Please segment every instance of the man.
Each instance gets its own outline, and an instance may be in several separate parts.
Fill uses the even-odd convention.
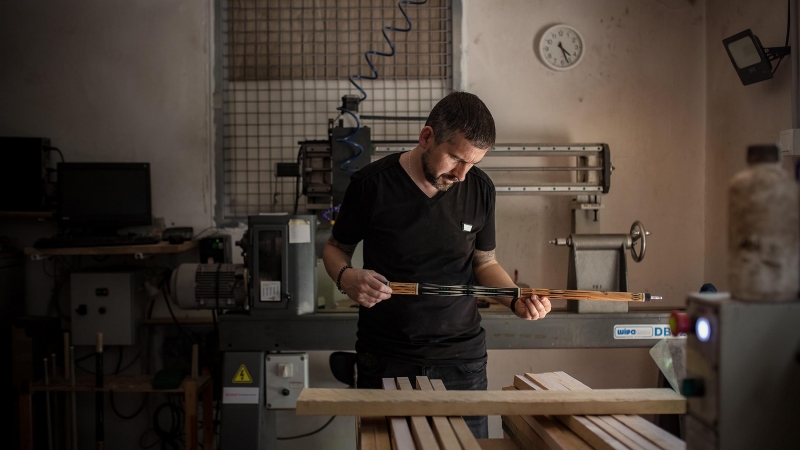
[[[367,166],[353,175],[323,256],[326,269],[341,291],[360,304],[356,347],[358,387],[380,389],[382,378],[409,377],[413,383],[416,375],[442,380],[449,390],[483,390],[487,389],[485,336],[475,298],[443,296],[391,296],[392,290],[385,283],[389,281],[453,285],[476,284],[487,286],[516,287],[510,277],[495,260],[495,189],[489,177],[476,166],[495,142],[495,126],[490,111],[476,95],[455,91],[437,103],[420,133],[418,144],[412,151],[386,157]],[[514,300],[514,314],[528,320],[544,318],[551,308],[549,298],[535,296]],[[487,417],[465,417],[474,435],[479,438],[488,438]],[[351,257],[358,243],[363,240],[364,269],[350,268]],[[513,299],[503,297],[500,302],[510,307]]]

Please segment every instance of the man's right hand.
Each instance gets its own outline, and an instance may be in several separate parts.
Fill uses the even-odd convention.
[[[361,269],[349,268],[342,275],[340,283],[341,289],[352,299],[360,305],[370,308],[381,301],[391,297],[392,291],[385,283],[389,283],[385,277],[373,271]]]

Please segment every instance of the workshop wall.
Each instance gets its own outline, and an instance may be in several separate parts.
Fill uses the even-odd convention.
[[[212,221],[210,99],[211,1],[150,0],[131,2],[106,2],[90,0],[55,2],[33,0],[22,2],[4,2],[0,8],[0,61],[5,70],[0,70],[0,98],[4,99],[0,113],[0,135],[49,137],[70,162],[151,162],[153,214],[165,218],[166,225],[191,226],[198,230],[208,227]]]
[[[499,142],[604,142],[610,145],[614,170],[611,191],[602,201],[606,205],[593,232],[627,234],[633,221],[641,220],[650,233],[645,260],[637,264],[628,259],[629,289],[662,294],[666,300],[651,307],[674,307],[684,305],[687,291],[698,290],[703,280],[704,101],[704,3],[691,1],[603,1],[517,1],[464,2],[463,88],[480,96],[492,111],[497,125]],[[566,288],[568,248],[551,246],[546,241],[571,234],[569,197],[497,196],[498,259],[507,271],[519,270],[519,281],[534,286]],[[500,389],[523,371],[544,372],[560,366],[594,388],[656,386],[658,370],[645,348],[620,350],[530,350],[489,352],[489,389]],[[578,28],[586,44],[587,53],[578,67],[566,72],[554,72],[540,63],[534,50],[535,40],[542,30],[559,22]],[[490,417],[490,437],[501,437],[499,417]]]
[[[733,176],[746,168],[746,150],[748,145],[778,142],[780,131],[791,128],[791,58],[785,58],[772,79],[743,87],[722,43],[723,39],[749,28],[757,35],[765,47],[784,46],[786,32],[787,2],[779,0],[763,2],[709,0],[707,4],[708,18],[706,28],[707,76],[706,87],[706,108],[705,221],[705,281],[714,284],[720,291],[728,289],[728,256],[727,247],[728,225],[728,185]],[[793,157],[783,161],[787,169],[792,171]]]
[[[464,68],[465,88],[484,99],[496,119],[499,142],[608,142],[614,167],[610,193],[601,200],[607,207],[600,212],[597,232],[627,234],[634,220],[640,220],[652,234],[648,239],[646,256],[642,263],[629,262],[629,289],[663,295],[666,299],[651,307],[683,306],[687,291],[698,290],[703,279],[703,214],[704,52],[704,3],[678,0],[517,1],[465,2]],[[498,197],[498,257],[507,270],[519,269],[520,280],[535,286],[566,287],[567,248],[550,245],[546,240],[570,235],[569,197]],[[578,67],[566,72],[553,72],[538,60],[533,42],[542,30],[555,23],[567,23],[582,33],[587,53]]]

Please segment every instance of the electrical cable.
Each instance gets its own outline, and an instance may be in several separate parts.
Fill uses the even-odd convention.
[[[300,435],[287,437],[277,437],[277,440],[290,440],[302,438],[310,436],[318,433],[325,429],[337,416],[332,416],[323,426],[318,429],[311,432]]]
[[[65,161],[64,156],[61,150],[56,147],[49,147],[45,150],[50,151],[56,151],[59,155],[62,163],[66,162]]]
[[[175,325],[183,334],[189,341],[191,343],[196,343],[194,339],[190,335],[179,322],[172,309],[170,303],[169,298],[167,292],[167,287],[165,281],[161,291],[167,307]]]
[[[301,195],[300,186],[300,180],[301,174],[305,172],[303,171],[300,172],[302,173],[297,175],[295,185],[295,197],[294,210],[293,214],[296,215],[298,211],[298,207],[299,199]],[[298,169],[301,165],[301,156],[303,153],[303,146],[298,150],[297,161]]]
[[[787,27],[784,47],[787,47],[789,43],[790,26],[791,6],[791,0],[787,0],[787,7],[788,10],[787,15]],[[785,56],[781,56],[772,72],[774,75],[777,70],[784,57]]]
[[[179,448],[178,442],[182,440],[183,434],[183,417],[184,411],[169,400],[157,407],[153,414],[153,423],[152,421],[153,430],[160,440],[162,448],[170,447],[176,450],[180,449]],[[165,409],[169,411],[171,420],[168,429],[161,428],[160,415]]]
[[[392,26],[384,26],[382,30],[383,37],[388,44],[391,50],[389,53],[372,50],[365,51],[364,56],[366,61],[373,74],[369,75],[352,74],[349,78],[350,83],[362,94],[358,101],[359,105],[363,101],[368,97],[365,91],[355,80],[378,80],[379,74],[375,66],[371,60],[369,55],[374,55],[388,57],[394,56],[396,52],[395,47],[392,41],[388,36],[387,31],[391,31],[409,33],[412,29],[412,23],[405,10],[402,5],[424,5],[428,0],[417,1],[407,0],[402,0],[397,4],[407,24],[407,28],[400,28]],[[352,173],[357,171],[355,170],[346,168],[348,164],[363,154],[364,150],[360,144],[350,141],[360,131],[361,125],[360,120],[356,114],[343,106],[336,109],[352,116],[356,124],[355,131],[346,137],[337,139],[337,141],[357,149],[358,153],[345,161],[340,165],[340,169]]]

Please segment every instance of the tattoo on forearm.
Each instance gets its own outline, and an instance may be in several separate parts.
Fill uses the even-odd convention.
[[[326,243],[343,251],[349,256],[353,255],[357,246],[358,245],[349,245],[343,244],[337,241],[331,235]]]
[[[485,251],[475,250],[473,260],[473,267],[476,268],[484,265],[488,263],[496,261],[495,256],[495,250]]]

